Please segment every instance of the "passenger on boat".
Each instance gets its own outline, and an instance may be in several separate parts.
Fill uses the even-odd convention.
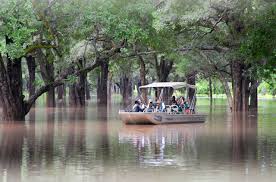
[[[179,107],[184,108],[184,102],[185,100],[183,96],[181,96],[178,102]]]
[[[186,114],[190,114],[190,109],[189,102],[184,100],[184,106],[185,112]]]
[[[177,105],[176,97],[174,96],[172,96],[171,105]]]
[[[154,108],[153,103],[151,99],[149,99],[149,101],[148,105],[146,109],[146,112],[154,112]]]
[[[143,112],[144,110],[141,106],[139,100],[136,100],[134,105],[132,109],[133,112]]]
[[[159,100],[157,100],[155,110],[155,112],[165,112],[165,104]]]

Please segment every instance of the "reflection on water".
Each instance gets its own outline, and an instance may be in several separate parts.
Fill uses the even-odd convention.
[[[149,126],[145,126],[125,125],[119,133],[119,143],[132,143],[137,150],[137,155],[139,162],[142,166],[179,166],[183,167],[191,165],[191,163],[196,162],[197,151],[196,144],[197,133],[199,133],[203,126],[202,124],[192,124],[188,125],[171,125]],[[181,159],[178,155],[182,155]]]
[[[63,108],[49,109],[39,108],[32,110],[27,119],[26,124],[14,123],[15,124],[0,123],[0,182],[11,181],[103,181],[175,181],[226,181],[274,181],[276,177],[276,123],[274,110],[276,106],[275,102],[269,102],[269,106],[265,110],[260,109],[259,115],[252,113],[248,115],[237,114],[233,116],[220,106],[215,109],[211,109],[206,105],[202,104],[199,109],[209,114],[207,122],[202,124],[158,125],[160,126],[147,125],[143,126],[125,125],[118,119],[116,106],[105,109],[98,107],[89,107],[85,109],[77,108]]]

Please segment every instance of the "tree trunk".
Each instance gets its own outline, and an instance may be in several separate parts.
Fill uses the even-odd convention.
[[[193,72],[187,74],[186,76],[187,84],[194,85],[195,85],[196,81],[196,74],[193,70]],[[191,102],[192,100],[195,95],[195,89],[189,88],[187,88],[187,99]]]
[[[55,99],[55,87],[51,87],[47,93],[46,102],[47,107],[55,107],[56,106]]]
[[[54,67],[53,63],[48,60],[47,57],[49,56],[45,55],[44,55],[43,51],[40,49],[38,50],[37,51],[38,59],[40,67],[41,75],[44,82],[46,84],[54,81]],[[55,102],[55,89],[53,86],[52,89],[51,87],[47,93],[46,100],[46,106],[49,107],[55,107],[56,103]]]
[[[228,84],[226,77],[222,75],[224,74],[220,73],[219,72],[218,77],[223,86],[225,93],[227,97],[229,107],[232,112],[232,110],[233,100],[231,91]]]
[[[13,120],[15,121],[19,120],[23,120],[25,119],[26,109],[24,101],[24,97],[22,89],[22,76],[21,59],[18,59],[12,60],[8,58],[6,59],[7,61],[6,68],[1,55],[0,57],[0,99],[3,106],[3,119],[9,121]]]
[[[87,83],[86,80],[87,74],[85,73],[80,73],[79,77],[77,82],[70,86],[69,98],[70,98],[69,104],[72,106],[78,106],[82,107],[85,106],[85,102],[86,84]],[[83,59],[79,59],[79,68],[77,69],[80,69],[84,68],[84,61]]]
[[[87,78],[87,76],[86,74],[86,78],[85,82],[86,82],[85,86],[85,90],[86,94],[85,92],[86,96],[86,100],[90,100],[91,98],[90,90],[90,86]]]
[[[244,111],[248,111],[249,107],[249,83],[250,83],[247,77],[243,77],[242,82],[242,110]]]
[[[251,82],[250,97],[250,109],[257,109],[258,107],[258,94],[257,90],[258,86],[257,88],[258,81],[256,80],[252,80]]]
[[[107,60],[103,60],[100,66],[100,71],[101,69],[98,79],[97,96],[98,104],[102,106],[106,106],[107,104],[108,92],[107,88],[108,80],[108,73],[109,69],[108,62]]]
[[[72,106],[77,106],[78,105],[77,96],[76,87],[75,83],[69,86],[69,105]]]
[[[140,65],[140,74],[141,86],[146,85],[146,69],[144,60],[142,56],[138,56]],[[145,103],[147,103],[147,89],[142,89],[140,90],[141,92],[142,101]]]
[[[173,65],[173,61],[168,60],[167,61],[163,55],[160,59],[160,62],[158,66],[158,61],[155,55],[155,59],[156,69],[159,83],[160,82],[166,82],[168,81],[168,77],[172,69]]]
[[[212,86],[212,80],[210,76],[209,78],[209,95],[210,101],[210,105],[212,105],[213,97],[213,92],[212,89],[213,91]]]
[[[112,96],[112,74],[109,73],[108,78],[108,89],[107,87],[108,93],[108,99],[109,103],[108,104],[112,103],[111,102]]]
[[[79,98],[78,97],[79,101],[79,106],[85,106],[85,102],[86,98],[85,96],[86,90],[86,82],[87,84],[86,80],[87,74],[85,73],[81,73],[79,77],[79,80],[77,84],[77,90]]]
[[[161,82],[167,82],[168,80],[168,78],[173,66],[173,61],[169,60],[166,60],[164,56],[161,57],[159,63],[158,60],[156,53],[154,56],[156,70],[157,76],[158,81]],[[173,93],[173,89],[169,88],[163,88],[163,94],[162,96],[163,100],[165,103],[169,103],[171,97]],[[161,91],[161,89],[156,89],[156,99],[158,99],[160,95]]]
[[[29,97],[35,94],[35,73],[36,67],[35,58],[32,56],[28,56],[27,58],[26,56],[28,70],[29,74],[29,78],[27,86],[28,87]],[[32,105],[35,106],[35,104]]]
[[[242,109],[242,68],[241,64],[237,61],[232,61],[232,75],[233,99],[233,110],[234,112],[243,110]]]
[[[81,107],[85,106],[85,93],[84,93],[85,91],[83,86],[81,86],[81,83],[77,82],[79,83],[75,83],[69,86],[69,105],[73,107]]]
[[[66,90],[65,85],[60,85],[62,86],[58,86],[57,89],[57,96],[58,100],[62,100],[65,99],[66,92],[65,88]]]
[[[125,76],[121,77],[120,82],[120,86],[121,92],[123,99],[123,103],[124,107],[129,106],[127,105],[131,104],[132,92],[132,82],[130,78],[128,76],[124,75]]]
[[[248,77],[244,74],[245,70],[245,65],[239,61],[237,60],[233,61],[232,62],[232,74],[233,94],[233,110],[234,112],[243,111],[248,111],[249,97],[249,81]]]

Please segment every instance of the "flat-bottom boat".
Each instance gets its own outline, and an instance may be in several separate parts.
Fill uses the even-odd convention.
[[[207,115],[203,114],[179,114],[175,113],[159,112],[133,112],[119,111],[119,115],[122,121],[126,124],[168,124],[187,123],[201,123],[205,122]]]
[[[195,108],[195,97],[196,89],[195,85],[185,84],[187,83],[181,82],[155,82],[147,85],[141,86],[138,88],[140,89],[155,88],[162,88],[160,93],[159,100],[163,100],[162,99],[163,88],[168,88],[177,89],[185,87],[188,88],[193,89],[195,90],[194,95],[191,100],[190,107],[189,106],[190,112],[191,110],[193,114],[186,114],[182,112],[178,112],[178,106],[174,105],[166,105],[169,107],[165,107],[165,112],[129,112],[124,110],[120,110],[119,115],[122,121],[127,124],[168,124],[173,123],[171,124],[186,123],[200,123],[205,122],[207,115],[203,114],[194,114]]]

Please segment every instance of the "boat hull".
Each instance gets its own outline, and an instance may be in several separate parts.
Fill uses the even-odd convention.
[[[119,115],[122,121],[127,124],[167,124],[186,123],[200,123],[205,122],[207,115],[203,114],[173,114],[157,112],[157,113],[136,112],[131,112],[119,111]]]

